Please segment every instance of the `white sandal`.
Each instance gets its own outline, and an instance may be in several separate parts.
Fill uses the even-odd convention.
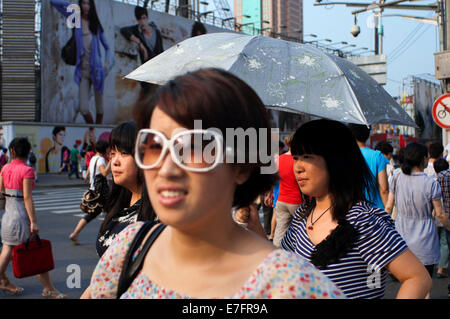
[[[0,279],[0,290],[9,292],[9,293],[13,295],[17,295],[23,292],[24,290],[23,288],[19,287],[16,286],[15,288],[7,287],[11,284],[8,278],[6,276],[4,279]]]
[[[44,298],[51,299],[66,299],[67,297],[67,295],[65,295],[56,290],[51,291],[44,288],[43,292],[42,290],[42,295]]]

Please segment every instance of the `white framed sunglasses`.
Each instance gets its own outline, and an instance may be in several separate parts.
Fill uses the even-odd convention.
[[[216,168],[219,164],[223,163],[223,158],[224,146],[222,134],[213,130],[204,130],[200,129],[184,130],[174,135],[169,139],[159,131],[151,129],[141,129],[138,133],[135,148],[135,160],[139,168],[144,169],[153,169],[158,167],[162,162],[169,150],[173,161],[180,167],[188,171],[197,172],[207,172]]]

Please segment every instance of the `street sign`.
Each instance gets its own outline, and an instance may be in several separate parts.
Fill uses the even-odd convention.
[[[437,125],[445,129],[450,129],[450,92],[439,97],[434,103],[432,111],[433,118]]]

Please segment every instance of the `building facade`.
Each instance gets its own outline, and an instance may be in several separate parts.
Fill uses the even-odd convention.
[[[303,38],[303,0],[234,0],[234,10],[235,20],[238,31],[253,35],[262,34],[270,36],[295,38],[302,42]]]

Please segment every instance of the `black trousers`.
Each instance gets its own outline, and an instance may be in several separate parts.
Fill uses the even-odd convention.
[[[265,205],[263,201],[261,203],[261,208],[263,213],[264,225],[265,234],[270,235],[271,231],[271,224],[273,213],[273,207],[267,206]]]

